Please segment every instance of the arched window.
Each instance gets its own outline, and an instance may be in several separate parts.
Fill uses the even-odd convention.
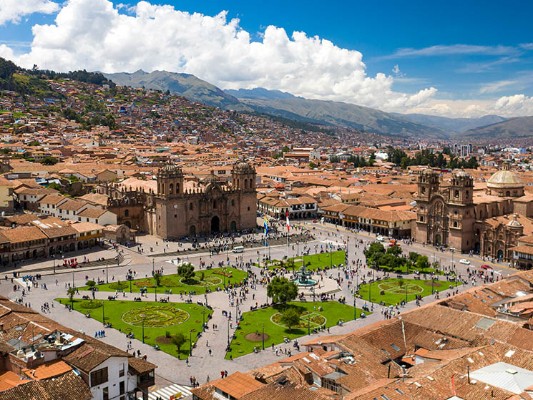
[[[510,197],[510,191],[506,191],[506,197]]]
[[[124,212],[124,216],[127,217],[129,217],[129,211],[127,208]]]
[[[192,211],[194,207],[192,202],[190,203],[189,204],[189,210],[191,210]]]
[[[235,206],[235,201],[233,198],[231,201],[231,206]]]
[[[217,208],[217,201],[215,200],[214,199],[212,204],[214,205],[212,206],[214,210],[215,209]]]
[[[454,197],[457,198],[459,197],[459,192],[460,191],[456,190],[454,192]]]
[[[244,189],[248,189],[248,179],[244,179]]]
[[[169,194],[173,194],[174,185],[171,183],[169,185]]]

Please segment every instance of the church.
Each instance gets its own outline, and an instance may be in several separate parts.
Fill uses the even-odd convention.
[[[256,170],[246,162],[238,162],[233,165],[229,180],[222,180],[212,172],[205,177],[185,176],[181,167],[171,164],[159,168],[156,175],[156,180],[148,181],[137,179],[128,179],[120,183],[101,186],[98,191],[109,196],[108,209],[118,215],[118,223],[127,225],[131,228],[157,236],[163,239],[175,239],[228,232],[234,232],[253,229],[257,226],[256,217],[257,213],[256,190]]]
[[[473,178],[463,170],[454,171],[448,181],[441,179],[440,173],[428,168],[418,175],[417,212],[416,225],[413,236],[418,242],[451,248],[458,252],[472,252],[498,261],[510,261],[512,257],[512,247],[516,245],[519,237],[533,233],[533,225],[530,219],[533,215],[533,197],[524,193],[524,185],[516,173],[510,170],[509,164],[505,163],[502,169],[491,176],[486,183],[486,187],[480,188],[475,187]]]

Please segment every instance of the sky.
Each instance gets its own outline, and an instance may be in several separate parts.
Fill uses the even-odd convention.
[[[134,2],[106,0],[0,0],[0,55],[22,66],[65,71],[81,69],[106,72],[125,72],[161,70],[190,73],[223,89],[251,89],[257,87],[283,91],[307,98],[347,102],[391,112],[420,113],[453,117],[476,117],[493,113],[506,117],[533,115],[533,31],[530,20],[533,13],[533,2],[520,0],[449,0],[445,1],[397,0],[358,1],[353,0],[155,0]]]

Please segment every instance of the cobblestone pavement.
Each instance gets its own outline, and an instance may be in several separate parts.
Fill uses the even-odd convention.
[[[71,312],[54,302],[53,298],[66,296],[66,284],[74,282],[77,287],[85,284],[85,277],[124,280],[127,270],[131,268],[137,271],[138,276],[151,275],[152,269],[165,266],[165,273],[174,273],[176,269],[167,262],[171,257],[149,257],[150,254],[163,254],[178,248],[176,243],[168,243],[149,236],[140,236],[138,240],[144,249],[152,247],[152,253],[139,253],[137,249],[119,246],[118,250],[103,250],[89,255],[90,259],[113,258],[120,252],[125,257],[121,265],[99,266],[77,269],[56,268],[56,274],[49,268],[55,260],[47,260],[37,264],[25,264],[16,268],[20,275],[31,274],[38,270],[42,272],[41,287],[33,289],[21,300],[39,312],[42,304],[47,302],[55,305],[47,316],[66,326],[82,331],[89,335],[102,328],[102,324],[75,311]],[[221,371],[244,371],[271,363],[280,359],[271,348],[230,360],[224,359],[228,336],[233,334],[235,323],[221,314],[223,310],[230,311],[228,294],[224,292],[213,292],[207,295],[209,305],[213,307],[214,312],[208,328],[199,339],[188,364],[135,340],[132,347],[135,351],[140,350],[142,355],[147,355],[148,360],[158,365],[156,372],[156,385],[162,386],[172,383],[189,385],[189,377],[194,376],[199,383],[218,378]],[[367,243],[376,237],[365,233],[355,234],[328,224],[314,225],[315,240],[306,244],[310,250],[329,241],[340,243],[347,241],[349,252],[349,260],[362,259],[364,265],[363,246],[359,241]],[[275,246],[246,249],[243,254],[237,255],[231,253],[215,255],[198,252],[189,255],[190,261],[197,266],[200,258],[211,262],[244,261],[254,260],[270,252],[273,259],[286,255],[294,257],[305,244],[293,245],[280,244]],[[342,325],[330,328],[331,335],[348,333],[358,328],[383,319],[380,305],[374,305],[374,313],[365,318],[347,322]],[[256,289],[251,289],[247,298],[239,308],[244,312],[257,302],[261,304],[267,302],[265,286],[258,285]],[[100,339],[125,351],[128,341],[124,334],[112,329],[105,329],[107,337]],[[21,298],[21,290],[14,292],[11,282],[12,270],[5,270],[3,274],[9,278],[0,280],[0,294],[13,299]],[[437,250],[416,244],[408,246],[402,244],[404,252],[416,251],[430,255]],[[339,295],[352,300],[351,291],[346,282],[342,282]],[[505,276],[512,271],[502,265],[494,264],[495,269]],[[325,331],[300,338],[298,342],[303,343],[310,338],[329,334]],[[457,254],[456,258],[468,258],[475,264],[487,263],[477,258]],[[293,344],[283,344],[276,347],[294,352]],[[400,312],[416,308],[412,302],[401,308]],[[170,295],[170,302],[181,302],[179,295]],[[450,255],[438,252],[444,265]],[[107,298],[107,292],[96,292],[97,298]],[[193,296],[193,301],[204,301],[204,295]],[[457,266],[458,273],[466,273],[466,266]],[[364,267],[360,271],[360,278],[369,271]],[[459,290],[470,289],[470,285],[459,286]],[[126,293],[126,301],[134,296]],[[363,301],[359,299],[357,306],[361,308]],[[424,304],[433,301],[425,297]],[[213,324],[218,325],[218,329],[213,331]],[[253,267],[254,272],[259,273],[258,267]],[[46,284],[47,290],[42,288],[42,284]]]

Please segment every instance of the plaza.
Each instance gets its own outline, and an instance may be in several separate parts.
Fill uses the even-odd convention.
[[[122,246],[90,255],[91,259],[100,258],[109,259],[121,253],[125,260],[119,265],[97,266],[85,268],[57,268],[54,275],[51,260],[36,265],[26,264],[17,269],[18,277],[11,283],[12,271],[6,271],[7,280],[2,280],[0,291],[3,295],[39,310],[44,302],[53,304],[48,316],[60,323],[91,335],[103,329],[106,335],[99,340],[136,354],[146,355],[148,360],[158,365],[156,372],[156,385],[160,387],[176,383],[188,386],[188,377],[193,376],[201,383],[219,376],[221,370],[231,372],[247,370],[276,361],[288,351],[294,352],[293,343],[267,341],[263,352],[262,340],[255,343],[251,352],[236,353],[230,360],[227,353],[228,341],[233,335],[262,333],[262,327],[252,321],[249,333],[244,326],[237,330],[237,319],[244,315],[243,320],[247,322],[251,308],[268,304],[266,293],[266,270],[252,265],[258,258],[284,259],[283,257],[300,257],[303,252],[326,247],[329,240],[341,243],[348,252],[348,267],[321,271],[322,276],[335,282],[338,290],[325,304],[337,302],[343,296],[350,307],[352,317],[338,324],[338,320],[328,319],[329,330],[312,330],[305,326],[298,328],[298,342],[323,335],[347,333],[383,318],[380,302],[373,303],[374,312],[362,319],[358,310],[357,319],[353,319],[353,305],[360,309],[366,304],[364,299],[353,297],[354,287],[365,279],[382,278],[384,274],[367,268],[362,251],[375,237],[326,224],[308,224],[303,227],[315,237],[307,241],[287,245],[283,239],[273,246],[264,246],[259,233],[241,253],[235,254],[230,251],[214,253],[205,249],[196,251],[191,243],[164,242],[154,237],[142,236],[137,239],[145,252]],[[69,286],[81,288],[89,280],[127,283],[122,292],[101,290],[94,292],[95,300],[107,303],[110,295],[117,295],[115,302],[124,302],[130,309],[172,305],[182,309],[188,300],[193,305],[208,304],[212,309],[212,317],[205,326],[205,330],[197,339],[191,355],[185,357],[190,345],[186,342],[181,350],[181,360],[154,347],[152,339],[165,335],[167,329],[173,334],[179,324],[166,328],[143,343],[138,320],[132,325],[133,339],[127,338],[128,331],[103,327],[100,309],[89,311],[91,317],[87,318],[85,312],[69,311],[66,304],[61,305],[53,300],[67,297],[66,293]],[[133,299],[140,295],[133,290],[129,293],[128,271],[134,271],[138,279],[151,279],[153,270],[163,270],[163,278],[177,272],[175,262],[178,249],[180,258],[196,266],[196,271],[208,271],[208,266],[229,265],[252,276],[246,286],[239,286],[229,290],[216,290],[194,294],[149,292],[140,302]],[[415,243],[402,245],[405,251],[413,250],[437,259],[437,255],[442,265],[451,268],[450,255]],[[456,265],[455,270],[468,284],[442,292],[441,297],[454,290],[462,290],[471,286],[466,269],[474,270],[477,264],[483,263],[481,259],[471,258],[472,266]],[[192,338],[203,325],[200,308],[189,313],[198,326],[190,327],[185,339]],[[22,280],[23,275],[43,274],[33,287]],[[74,310],[83,296],[92,296],[92,292],[80,290],[75,296]],[[510,273],[503,265],[494,264],[494,272],[504,275]],[[409,302],[397,310],[403,311],[417,306],[409,297]],[[210,242],[229,242],[228,238],[218,238]],[[435,298],[431,296],[423,300],[424,305]],[[310,304],[313,298],[306,294],[306,300]],[[160,303],[163,296],[169,303]],[[403,278],[415,278],[412,274]]]

